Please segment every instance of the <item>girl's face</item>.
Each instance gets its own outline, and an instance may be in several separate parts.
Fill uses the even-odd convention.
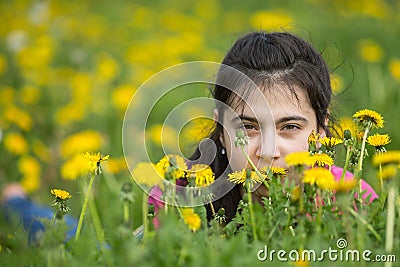
[[[220,138],[222,143],[225,147],[232,171],[242,170],[244,168],[251,168],[242,152],[241,148],[234,145],[236,136],[235,135],[237,129],[243,129],[248,137],[248,144],[245,149],[253,162],[259,168],[267,166],[273,166],[287,168],[285,161],[285,157],[292,152],[308,151],[308,137],[312,130],[319,132],[322,136],[326,133],[321,129],[317,129],[317,124],[316,115],[307,97],[303,91],[296,88],[297,98],[290,93],[287,88],[281,85],[276,85],[270,90],[265,90],[263,96],[254,94],[249,98],[245,107],[241,106],[233,111],[225,110],[223,118],[224,131]]]

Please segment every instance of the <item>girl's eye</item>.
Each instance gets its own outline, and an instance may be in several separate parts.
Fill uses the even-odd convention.
[[[293,124],[287,124],[289,125],[284,125],[286,126],[282,127],[282,130],[289,130],[289,131],[293,130],[300,129],[300,126]]]
[[[243,124],[245,125],[241,126],[247,130],[257,130],[257,129],[254,125],[248,124]]]

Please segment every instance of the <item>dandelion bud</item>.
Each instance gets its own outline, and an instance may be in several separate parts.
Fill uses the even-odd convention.
[[[148,204],[148,214],[154,215],[155,209],[153,204]]]
[[[225,209],[224,208],[220,208],[218,211],[218,216],[222,217],[223,216],[225,215]]]
[[[351,133],[351,131],[347,129],[345,130],[344,131],[344,135],[343,135],[345,140],[350,140],[352,138]]]

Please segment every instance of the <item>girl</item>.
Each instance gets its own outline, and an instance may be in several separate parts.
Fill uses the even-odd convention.
[[[290,153],[308,150],[308,136],[313,130],[322,137],[332,135],[327,122],[331,120],[329,110],[332,94],[329,71],[326,63],[316,49],[307,42],[289,33],[283,32],[266,33],[262,32],[253,32],[239,38],[228,52],[222,62],[212,94],[216,101],[214,115],[217,122],[215,129],[210,136],[217,148],[217,154],[210,165],[216,176],[222,178],[232,171],[237,171],[246,168],[251,168],[239,147],[234,147],[236,129],[243,128],[249,138],[247,154],[257,167],[273,166],[287,168],[284,158]],[[243,194],[241,186],[236,185],[226,194],[213,202],[214,209],[225,208],[228,223],[234,217],[239,202]],[[212,151],[212,149],[202,149],[198,147],[190,159],[197,163],[206,163],[211,155],[201,155],[200,151]],[[268,192],[265,186],[261,185],[253,194],[253,199],[260,201],[262,196],[267,196]],[[367,183],[363,182],[362,187],[368,191],[363,197],[372,194],[371,200],[377,197],[374,191]],[[234,69],[246,75],[249,79],[238,79],[234,73],[228,69]],[[213,215],[207,204],[207,215],[210,220]],[[297,179],[291,176],[289,169],[289,178]],[[334,168],[334,172],[338,172],[338,168]],[[340,170],[336,175],[342,175]]]

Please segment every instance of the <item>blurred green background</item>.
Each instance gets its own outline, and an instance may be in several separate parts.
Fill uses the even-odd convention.
[[[322,52],[332,71],[332,82],[336,97],[331,111],[339,117],[350,116],[360,108],[374,109],[383,115],[386,121],[385,128],[379,133],[389,133],[392,139],[387,149],[399,149],[400,123],[398,117],[400,82],[400,0],[344,0],[266,1],[252,0],[242,1],[214,0],[192,1],[165,0],[141,1],[107,1],[103,0],[81,1],[37,1],[17,0],[0,2],[1,21],[0,26],[0,181],[2,187],[10,181],[19,181],[30,192],[37,196],[53,187],[73,187],[73,181],[79,174],[79,155],[86,151],[98,151],[111,156],[105,167],[107,174],[113,178],[106,181],[114,183],[130,179],[123,156],[121,140],[123,116],[130,99],[140,85],[157,72],[175,64],[195,60],[221,62],[225,53],[238,37],[250,31],[261,30],[287,30],[297,34],[314,44]],[[152,117],[148,131],[150,140],[157,148],[160,138],[161,115]],[[176,129],[169,129],[167,134],[176,140]]]

